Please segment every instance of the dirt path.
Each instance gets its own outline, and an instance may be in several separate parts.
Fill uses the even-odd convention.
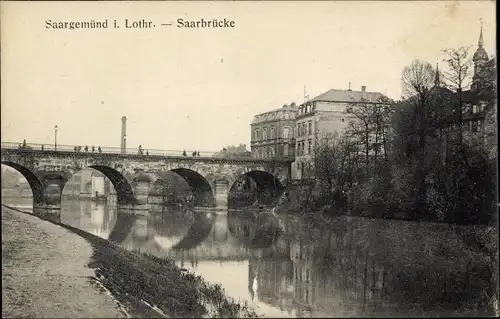
[[[51,223],[38,218],[1,207],[2,221],[2,317],[16,317],[73,318],[77,317],[96,318],[126,318],[126,314],[122,312],[114,299],[94,282],[88,278],[93,275],[93,271],[86,267],[93,248],[81,237]]]

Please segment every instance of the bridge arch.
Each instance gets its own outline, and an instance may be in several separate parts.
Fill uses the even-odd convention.
[[[44,186],[42,182],[36,175],[27,168],[19,164],[8,161],[2,161],[1,164],[5,165],[14,169],[23,175],[23,176],[28,182],[32,191],[33,195],[33,206],[41,205],[45,204],[45,199]]]
[[[215,198],[213,189],[206,177],[195,171],[187,168],[175,168],[166,172],[157,174],[154,180],[150,181],[150,196],[158,195],[158,187],[162,186],[161,183],[170,182],[175,182],[175,178],[172,178],[167,175],[170,172],[174,173],[181,177],[184,180],[191,191],[193,196],[192,205],[199,207],[215,207]],[[150,200],[148,197],[148,204]]]
[[[229,209],[242,204],[240,202],[238,205],[237,194],[244,194],[246,203],[251,205],[257,200],[259,204],[267,205],[273,205],[278,198],[283,194],[285,188],[277,177],[267,171],[259,170],[255,170],[244,173],[230,182],[229,187],[228,201]],[[253,192],[252,196],[248,197],[248,192]],[[250,198],[253,202],[249,202]],[[249,182],[250,179],[253,182]]]
[[[215,207],[216,204],[213,190],[210,184],[206,178],[199,173],[193,170],[185,168],[177,168],[170,170],[181,176],[187,183],[191,189],[193,194],[194,206],[209,207]]]
[[[93,169],[101,173],[110,180],[116,192],[117,200],[117,205],[132,205],[136,204],[136,201],[133,190],[128,180],[121,173],[114,169],[108,166],[98,165],[90,165],[85,167],[80,170],[74,172],[66,179],[68,180],[77,173],[85,169]]]
[[[191,194],[192,190],[187,181],[180,175],[172,171],[167,171],[158,173],[150,177],[149,189],[147,203],[149,204],[165,206],[164,205],[170,206],[171,205],[176,206],[179,202],[184,203],[187,198],[187,194]]]

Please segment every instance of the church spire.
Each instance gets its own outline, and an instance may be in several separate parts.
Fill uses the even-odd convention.
[[[481,23],[480,32],[478,43],[478,47],[476,51],[473,56],[473,60],[475,64],[482,64],[488,61],[489,60],[488,55],[484,48],[483,31],[482,18],[480,19]]]
[[[440,86],[440,80],[439,67],[437,62],[436,66],[436,70],[435,75],[434,84],[436,87]]]
[[[481,48],[483,48],[484,44],[483,38],[483,34],[482,21],[482,17],[480,20],[481,27],[480,25],[480,34],[478,42],[478,46]]]

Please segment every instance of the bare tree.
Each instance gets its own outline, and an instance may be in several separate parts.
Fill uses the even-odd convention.
[[[388,164],[388,135],[390,131],[391,118],[393,114],[393,110],[391,107],[395,102],[386,97],[382,97],[379,99],[379,103],[384,103],[377,106],[375,110],[374,124],[375,126],[375,141],[376,145],[375,152],[375,161],[378,157],[379,145],[382,145],[381,150],[383,154],[384,158],[384,164]]]
[[[348,185],[352,185],[353,157],[354,146],[346,135],[340,137],[338,134],[325,137],[321,142],[316,145],[315,150],[314,164],[316,180],[319,184],[324,195],[328,197],[332,195],[336,190],[343,191]]]
[[[470,86],[472,71],[472,61],[469,57],[469,51],[470,47],[461,47],[457,49],[444,49],[443,51],[446,56],[443,60],[448,65],[448,70],[442,73],[445,79],[445,83],[449,88],[457,93],[457,103],[456,108],[453,108],[455,121],[457,122],[459,130],[458,139],[458,145],[462,145],[462,127],[463,121],[462,117],[464,105],[463,100],[463,90]]]
[[[355,116],[355,120],[349,122],[347,133],[350,138],[355,141],[363,145],[364,161],[365,163],[366,175],[369,176],[369,168],[370,164],[369,155],[371,147],[370,146],[370,137],[373,130],[373,126],[375,118],[375,108],[373,104],[366,103],[366,100],[362,100],[362,102],[354,107],[351,113]]]
[[[402,83],[404,95],[411,101],[415,102],[415,114],[417,118],[416,129],[418,139],[417,163],[418,161],[417,176],[417,194],[415,204],[416,214],[424,214],[425,210],[426,191],[425,186],[425,164],[427,123],[427,106],[431,93],[431,89],[434,85],[434,78],[435,72],[432,66],[427,62],[419,60],[414,60],[410,65],[405,67],[402,73]]]

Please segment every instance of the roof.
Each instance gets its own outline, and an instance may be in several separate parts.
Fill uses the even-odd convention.
[[[310,100],[309,102],[314,101],[339,102],[361,102],[365,101],[372,102],[378,102],[383,96],[383,94],[376,92],[368,92],[358,91],[342,90],[332,89]]]
[[[484,60],[488,60],[489,58],[487,53],[483,47],[479,47],[476,51],[473,56],[473,61]]]
[[[284,111],[282,110],[289,111],[293,111],[291,112],[297,111],[297,107],[296,106],[286,105],[280,108],[273,109],[262,113],[257,114],[254,116],[259,116],[266,115],[277,112]]]
[[[494,57],[490,59],[486,64],[488,67],[496,67],[496,57]]]

